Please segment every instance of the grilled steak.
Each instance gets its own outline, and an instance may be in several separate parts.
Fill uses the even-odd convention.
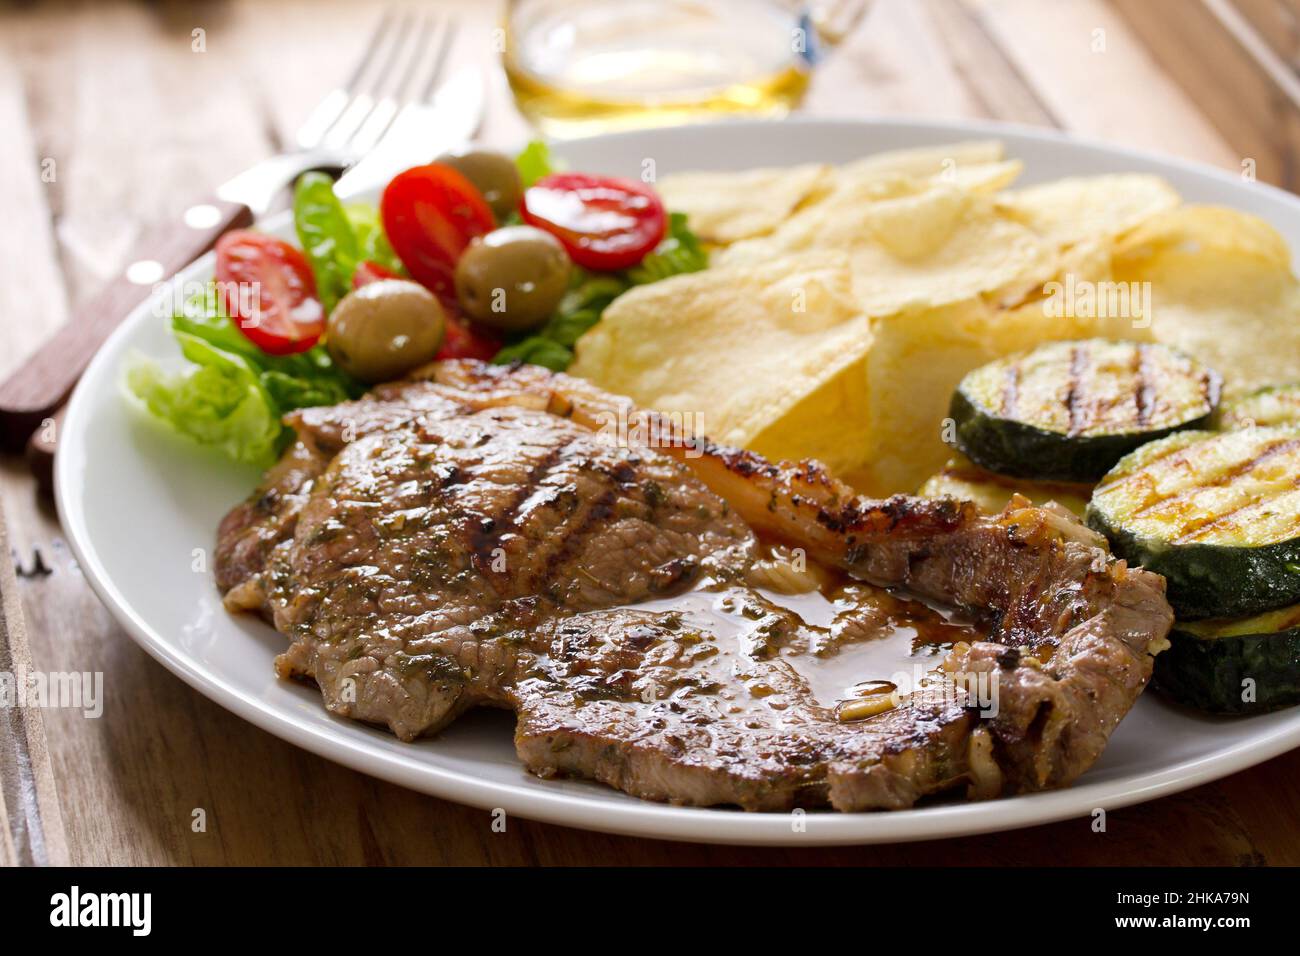
[[[962,787],[972,798],[1062,786],[1088,767],[1145,685],[1172,620],[1160,578],[1115,561],[1073,517],[1018,501],[994,518],[954,499],[859,499],[814,463],[778,464],[676,433],[670,422],[566,376],[531,367],[503,368],[449,361],[430,367],[427,379],[383,386],[359,401],[290,416],[299,440],[253,495],[221,525],[216,576],[230,609],[259,611],[291,641],[276,663],[280,674],[315,680],[331,712],[387,726],[404,740],[435,732],[469,708],[485,705],[515,709],[519,758],[536,774],[590,777],[639,796],[691,805],[733,804],[760,811],[829,804],[841,810],[907,807],[926,794]],[[911,687],[879,683],[850,693],[843,684],[891,679],[878,654],[900,636],[924,671]]]

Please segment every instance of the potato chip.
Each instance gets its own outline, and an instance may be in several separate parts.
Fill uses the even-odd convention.
[[[1004,159],[1005,149],[1001,142],[993,140],[959,142],[930,147],[878,152],[840,166],[836,172],[837,182],[848,183],[897,176],[921,179],[948,174],[970,167],[997,163]]]
[[[1162,177],[1143,174],[1116,174],[1090,177],[1069,178],[1012,191],[998,197],[999,206],[1010,216],[1061,248],[1089,240],[1111,240],[1154,216],[1177,206],[1181,197]]]
[[[854,277],[854,293],[861,309],[869,315],[888,315],[904,309],[943,305],[983,293],[1015,300],[1038,287],[1056,272],[1056,250],[1025,227],[998,213],[992,200],[946,184],[917,183],[909,193],[872,202],[852,195],[871,188],[863,183],[800,211],[770,236],[738,243],[716,254],[718,264],[755,264],[778,256],[820,249],[836,249],[848,252]]]
[[[870,438],[867,411],[866,358],[869,342],[851,352],[852,360],[846,363],[781,415],[758,431],[746,446],[774,460],[791,460],[816,459],[837,475],[849,475],[861,469]]]
[[[861,359],[871,343],[868,322],[854,303],[847,257],[843,253],[815,252],[749,266],[718,267],[631,289],[608,307],[601,322],[579,340],[571,372],[649,407],[696,417],[698,430],[726,444],[747,445],[763,434],[765,448],[781,448],[783,457],[806,455],[799,438],[772,429],[804,401]],[[844,402],[846,393],[838,385],[821,394],[826,400]],[[826,445],[820,438],[808,438],[821,452]]]
[[[1104,273],[1070,272],[1045,284],[1045,294],[1008,309],[995,312],[990,316],[986,330],[991,350],[1000,356],[1024,350],[1046,341],[1097,337],[1137,341],[1155,341],[1145,317],[1148,312],[1147,290],[1141,284],[1113,279],[1108,270]]]
[[[938,183],[945,183],[972,192],[983,194],[991,194],[1004,189],[1017,179],[1023,170],[1023,163],[1017,159],[1009,161],[958,166],[950,172],[942,172],[931,178]]]
[[[952,391],[965,373],[992,359],[985,332],[994,310],[982,299],[974,298],[942,306],[902,311],[873,320],[873,343],[866,360],[868,446],[863,451],[861,463],[849,473],[849,480],[876,496],[910,491],[942,465],[952,453],[951,436],[944,431]]]
[[[1286,242],[1264,220],[1230,209],[1190,206],[1169,213],[1144,225],[1117,247],[1113,261],[1116,279],[1148,285],[1150,304],[1150,330],[1156,340],[1177,347],[1218,371],[1225,379],[1225,394],[1235,395],[1263,386],[1295,381],[1300,353],[1300,285],[1292,274]]]
[[[1250,258],[1275,272],[1290,274],[1291,253],[1284,238],[1265,220],[1230,208],[1201,205],[1187,205],[1151,218],[1117,244],[1115,253],[1131,261],[1159,253],[1175,251],[1199,261],[1206,255]]]
[[[833,192],[843,188],[858,189],[857,198],[886,198],[909,190],[909,185],[933,180],[976,192],[991,193],[1012,183],[1023,167],[1019,161],[1002,161],[1003,147],[995,141],[979,141],[929,148],[878,153],[837,169],[824,164],[763,168],[737,172],[689,172],[667,175],[656,185],[667,207],[686,214],[693,230],[707,242],[723,245],[769,234],[801,207],[828,197]]]
[[[1012,183],[1024,168],[1018,160],[965,166],[921,177],[897,173],[848,176],[839,171],[827,180],[831,186],[814,197],[808,204],[876,201],[920,193],[936,187],[947,186],[979,194],[992,194]]]
[[[723,244],[768,234],[783,222],[803,203],[830,180],[831,167],[823,164],[809,164],[785,168],[766,168],[737,172],[689,172],[665,176],[656,186],[667,208],[686,214],[692,230],[708,243]]]

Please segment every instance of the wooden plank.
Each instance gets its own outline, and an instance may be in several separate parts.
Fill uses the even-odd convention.
[[[1045,105],[1067,130],[1099,139],[1200,160],[1231,170],[1239,170],[1240,158],[1199,111],[1196,104],[1155,63],[1121,17],[1102,0],[1056,0],[1050,4],[1034,0],[965,0],[1035,89]]]
[[[1111,0],[1165,71],[1182,85],[1244,161],[1253,161],[1256,178],[1294,190],[1300,187],[1300,170],[1295,161],[1300,148],[1300,78],[1228,0]]]
[[[82,302],[116,272],[146,223],[161,221],[183,209],[194,198],[269,153],[261,111],[249,103],[240,67],[243,54],[222,5],[207,5],[177,19],[168,18],[167,9],[112,0],[82,8],[72,17],[64,11],[39,9],[14,15],[15,29],[5,33],[11,54],[31,83],[29,95],[37,103],[57,104],[57,110],[43,110],[31,120],[38,151],[55,159],[59,171],[51,199],[71,302]],[[195,40],[195,30],[203,30],[201,45]]]
[[[19,65],[29,66],[51,48],[43,29],[53,26],[54,18],[35,14],[21,18],[8,15],[0,36],[0,127],[5,130],[6,148],[0,152],[0,207],[5,208],[7,228],[0,232],[0,254],[24,280],[0,284],[0,320],[6,348],[0,351],[0,375],[7,375],[45,336],[67,320],[67,300],[54,235],[54,209],[58,195],[61,152],[53,151],[53,141],[41,141],[28,117],[28,102],[39,108],[53,104],[37,97]],[[24,824],[25,832],[6,838],[9,862],[68,862],[70,855],[57,802],[41,814],[40,801],[49,801],[51,771],[39,711],[19,715],[0,711],[0,764],[10,768],[1,770],[4,812]],[[21,463],[6,459],[0,472],[0,526],[6,525],[5,510],[11,514],[0,548],[0,596],[8,639],[0,639],[0,670],[13,671],[15,661],[46,669],[38,652],[34,663],[23,620],[20,592],[13,573],[12,555],[27,552],[31,529],[50,522],[36,511],[29,480]],[[21,781],[38,777],[41,781],[35,808]],[[55,88],[50,89],[50,101],[61,100]],[[13,494],[25,484],[27,494]],[[40,834],[34,846],[32,832]]]
[[[26,705],[15,697],[0,703],[0,865],[66,865],[69,858],[63,823],[50,763],[41,708]],[[6,531],[4,513],[0,508],[0,674],[4,676],[12,694],[17,696],[28,675],[34,672]]]
[[[990,33],[981,19],[961,0],[927,0],[927,7],[934,28],[941,38],[962,81],[976,99],[979,115],[998,120],[1045,126],[1061,126],[1060,122]]]
[[[67,320],[67,303],[55,248],[50,201],[57,182],[58,166],[56,158],[40,151],[31,133],[23,80],[12,60],[0,56],[0,129],[5,130],[5,147],[0,150],[0,181],[3,185],[6,228],[0,230],[0,260],[6,264],[6,273],[23,280],[0,282],[0,316],[14,317],[4,323],[4,348],[0,350],[0,379],[4,378],[56,328]]]
[[[1234,7],[1252,26],[1266,43],[1294,70],[1300,67],[1300,4],[1293,0],[1232,0]]]
[[[923,5],[907,0],[877,0],[858,28],[830,53],[815,72],[801,111],[811,115],[842,116],[918,114],[957,117],[982,115],[980,104],[952,62]]]

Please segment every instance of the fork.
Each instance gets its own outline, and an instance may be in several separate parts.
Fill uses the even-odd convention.
[[[465,69],[443,82],[456,30],[454,19],[389,6],[375,25],[361,57],[343,85],[330,91],[311,112],[295,138],[297,150],[265,159],[217,188],[215,196],[189,206],[178,220],[147,228],[124,270],[82,309],[83,316],[63,326],[0,387],[0,448],[17,452],[28,442],[29,459],[39,479],[45,479],[59,425],[53,417],[63,404],[92,357],[123,319],[162,283],[207,250],[227,231],[252,225],[255,217],[266,213],[278,195],[304,173],[312,170],[347,171],[338,185],[349,192],[412,164],[430,161],[437,152],[468,140],[477,128],[482,109],[482,82],[477,70]]]

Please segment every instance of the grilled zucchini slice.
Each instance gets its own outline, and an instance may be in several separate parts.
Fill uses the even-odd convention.
[[[1281,386],[1268,386],[1233,401],[1225,402],[1219,411],[1215,426],[1222,430],[1261,426],[1265,427],[1288,424],[1300,424],[1300,383]]]
[[[1227,432],[1180,432],[1152,443],[1125,457],[1097,486],[1087,509],[1087,523],[1107,537],[1115,554],[1167,577],[1168,599],[1181,619],[1242,617],[1300,602],[1300,427],[1280,426]]]
[[[991,514],[1002,512],[1014,493],[1021,493],[1037,506],[1053,500],[1083,518],[1091,489],[1088,485],[1061,483],[1027,482],[998,475],[981,468],[959,454],[949,460],[939,472],[927,479],[917,493],[924,497],[940,497],[945,495],[974,502],[981,510]]]
[[[1213,713],[1226,714],[1260,713],[1300,703],[1300,604],[1245,619],[1178,623],[1170,635],[1170,647],[1156,657],[1153,678],[1156,688],[1181,703]]]
[[[1047,343],[1031,351],[995,361],[969,373],[959,385],[951,400],[950,415],[956,425],[956,445],[971,459],[990,471],[1028,479],[1074,482],[1096,482],[1126,454],[1145,443],[1181,429],[1206,427],[1219,402],[1220,376],[1183,354],[1164,345],[1094,339]]]

